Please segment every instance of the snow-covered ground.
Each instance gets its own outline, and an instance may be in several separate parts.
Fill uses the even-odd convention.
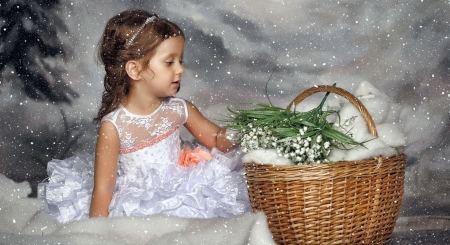
[[[53,244],[109,244],[159,244],[163,245],[172,244],[189,244],[193,245],[204,244],[233,244],[268,245],[275,244],[267,225],[266,216],[262,213],[250,213],[226,219],[217,218],[213,219],[186,219],[161,215],[137,217],[100,218],[82,220],[62,225],[45,212],[45,206],[42,199],[28,198],[31,188],[27,182],[16,183],[0,174],[0,244],[46,245]]]

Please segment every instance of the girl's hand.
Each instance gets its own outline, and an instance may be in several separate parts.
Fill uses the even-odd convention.
[[[197,108],[190,102],[186,100],[186,104],[188,109],[188,119],[184,125],[189,132],[198,140],[205,146],[209,148],[216,148],[223,152],[227,152],[237,147],[237,146],[227,139],[225,135],[226,128],[222,128],[218,126],[203,116]]]

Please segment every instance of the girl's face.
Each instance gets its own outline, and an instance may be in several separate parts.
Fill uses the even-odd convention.
[[[181,84],[181,76],[184,72],[183,65],[182,67],[184,48],[184,38],[180,36],[168,38],[164,41],[156,48],[155,53],[149,62],[148,66],[141,74],[143,78],[146,82],[149,93],[158,98],[172,96],[177,93]]]

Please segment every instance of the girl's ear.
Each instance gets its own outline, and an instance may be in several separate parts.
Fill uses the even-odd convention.
[[[129,77],[133,80],[140,80],[141,78],[140,74],[141,68],[141,66],[139,62],[135,60],[130,60],[129,62],[128,60],[125,66],[126,71]]]

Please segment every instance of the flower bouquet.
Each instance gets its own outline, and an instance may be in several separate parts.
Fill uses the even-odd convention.
[[[363,146],[364,142],[356,142],[351,136],[351,132],[346,130],[342,125],[329,122],[328,118],[334,115],[339,118],[339,111],[335,110],[323,110],[324,104],[330,92],[327,92],[319,105],[315,108],[306,112],[300,112],[293,110],[288,110],[268,104],[256,103],[249,103],[254,109],[242,110],[234,110],[228,107],[229,116],[227,128],[233,129],[235,133],[228,135],[227,138],[233,142],[240,144],[243,152],[248,153],[257,150],[274,150],[279,157],[283,157],[289,160],[293,164],[308,164],[321,163],[328,160],[328,156],[332,148],[345,149],[356,146]],[[349,119],[342,124],[348,124]]]
[[[331,110],[323,110],[324,101],[330,92],[343,96],[359,111],[367,126],[369,133],[374,137],[378,136],[374,121],[362,103],[349,92],[335,86],[319,85],[306,90],[296,97],[286,110],[272,105],[254,104],[255,108],[248,110],[231,110],[227,126],[235,131],[229,138],[241,144],[241,149],[248,154],[257,151],[272,151],[294,163],[289,165],[274,165],[269,158],[266,163],[244,162],[249,196],[253,211],[262,211],[267,215],[269,227],[277,244],[388,244],[398,217],[402,200],[406,159],[406,155],[378,156],[369,159],[328,161],[328,154],[335,148],[348,148],[364,146],[364,142],[356,142],[351,136],[351,132],[335,126],[326,119],[332,115],[339,117],[339,113]],[[318,92],[328,93],[317,108],[307,112],[298,112],[290,110],[291,106],[295,106],[308,96]]]

